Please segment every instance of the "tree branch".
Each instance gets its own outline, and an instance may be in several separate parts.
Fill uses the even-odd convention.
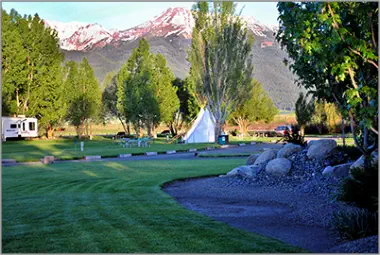
[[[334,17],[334,13],[331,7],[330,3],[327,3],[328,8],[331,16],[332,18],[333,24],[332,24],[334,29],[335,29],[342,41],[345,42],[345,40],[343,36],[339,31],[339,24],[335,21]],[[364,61],[369,63],[376,67],[378,70],[378,66],[374,61],[370,60],[369,60],[363,57],[359,51],[355,50],[349,45],[347,44],[349,50],[355,54],[356,54],[361,57]]]

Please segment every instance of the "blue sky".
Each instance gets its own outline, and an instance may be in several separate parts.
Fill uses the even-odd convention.
[[[54,20],[64,22],[76,21],[90,23],[97,23],[106,28],[125,29],[140,24],[164,11],[170,7],[184,7],[190,9],[194,2],[3,2],[2,7],[7,11],[13,8],[17,10],[20,14],[33,14],[38,13],[40,17],[49,20]],[[242,15],[252,16],[264,24],[277,24],[277,19],[278,13],[276,7],[277,2],[242,2],[238,4],[238,10],[244,6]]]

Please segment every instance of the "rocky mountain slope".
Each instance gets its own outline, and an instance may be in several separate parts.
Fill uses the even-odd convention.
[[[191,32],[194,25],[194,20],[190,11],[183,8],[170,8],[164,12],[142,24],[135,27],[123,30],[109,30],[98,24],[85,24],[76,22],[64,23],[52,21],[45,21],[45,24],[57,30],[60,41],[60,45],[65,55],[66,60],[81,61],[82,57],[87,57],[99,80],[103,80],[107,72],[118,70],[127,59],[131,52],[138,45],[138,39],[144,37],[150,42],[152,52],[159,52],[164,55],[176,76],[183,78],[187,75],[190,66],[186,59],[187,51],[191,43]],[[299,90],[294,83],[295,76],[283,65],[283,60],[286,55],[279,47],[274,38],[274,34],[277,30],[276,26],[271,26],[262,24],[252,17],[242,17],[255,38],[253,49],[255,70],[254,77],[261,82],[266,90],[280,109],[293,109]]]

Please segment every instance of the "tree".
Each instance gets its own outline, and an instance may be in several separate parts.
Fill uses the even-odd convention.
[[[85,132],[87,135],[92,135],[91,128],[89,133],[88,129],[91,124],[96,121],[100,113],[101,97],[101,93],[98,82],[95,76],[94,72],[87,59],[84,57],[79,66],[75,62],[68,63],[68,75],[66,80],[67,88],[74,92],[69,96],[69,103],[67,115],[68,120],[76,127],[78,136],[83,136]]]
[[[173,121],[174,114],[179,107],[179,100],[176,93],[176,89],[172,84],[174,76],[171,70],[167,67],[166,60],[161,54],[150,54],[150,47],[148,43],[145,39],[141,39],[137,48],[133,50],[132,54],[127,61],[122,67],[119,72],[116,79],[117,83],[117,108],[122,115],[124,115],[125,119],[132,122],[138,135],[140,136],[142,127],[146,127],[150,137],[160,122],[168,124]]]
[[[312,101],[308,102],[307,100],[307,96],[305,96],[301,91],[296,102],[295,108],[296,118],[302,137],[304,134],[305,125],[309,123],[311,120],[313,113],[314,109],[314,105]]]
[[[177,96],[177,88],[173,84],[174,79],[174,75],[170,69],[166,64],[166,60],[159,52],[156,56],[152,55],[154,59],[153,77],[153,87],[157,100],[159,107],[160,117],[160,121],[165,123],[169,126],[174,120],[175,112],[180,108],[180,102]]]
[[[277,5],[279,12],[280,28],[276,38],[287,51],[292,60],[290,67],[299,77],[298,83],[312,91],[317,98],[325,99],[329,102],[334,102],[340,110],[342,115],[350,117],[351,129],[356,145],[365,156],[365,162],[369,162],[370,153],[377,148],[378,123],[378,97],[377,93],[378,75],[378,2],[312,2],[290,3],[281,2]]]
[[[38,117],[39,123],[39,127],[46,131],[47,138],[53,136],[53,127],[61,121],[64,115],[64,111],[61,106],[63,97],[62,69],[63,55],[59,48],[57,32],[46,27],[38,15],[21,17],[14,9],[8,14],[2,10],[2,30],[3,34],[2,51],[2,63],[3,79],[2,77],[3,114],[20,114]]]
[[[193,95],[192,95],[189,86],[190,80],[188,76],[185,80],[177,78],[172,82],[173,86],[177,88],[177,96],[179,100],[180,105],[176,112],[174,112],[174,117],[172,121],[168,125],[171,132],[173,136],[177,134],[180,129],[186,124],[190,123],[197,115],[199,111],[199,107]]]
[[[325,103],[322,99],[319,103],[318,100],[315,100],[314,103],[314,112],[311,119],[311,123],[315,125],[317,129],[319,134],[322,134],[323,130],[324,127],[327,120],[327,116],[325,110]]]
[[[279,112],[275,106],[271,98],[267,94],[260,83],[256,80],[252,79],[253,88],[252,89],[250,98],[237,106],[235,111],[231,114],[231,118],[235,123],[239,125],[240,133],[244,135],[248,135],[248,126],[251,122],[255,122],[263,120],[267,123],[271,122],[274,118]]]
[[[139,137],[142,135],[142,128],[148,124],[148,130],[160,120],[160,114],[159,105],[154,93],[152,80],[153,66],[153,59],[150,53],[150,47],[148,43],[145,39],[141,39],[137,48],[133,50],[125,65],[123,65],[118,74],[117,80],[118,84],[118,102],[117,106],[124,115],[127,120],[132,122],[135,130]]]
[[[231,2],[198,2],[193,8],[193,12],[195,20],[195,26],[192,33],[192,43],[189,58],[191,65],[190,73],[193,86],[193,90],[202,106],[207,106],[215,118],[216,125],[215,132],[216,139],[221,134],[223,126],[231,113],[239,102],[246,99],[252,87],[251,81],[252,67],[252,51],[253,38],[247,31],[240,19],[235,13],[235,4]]]

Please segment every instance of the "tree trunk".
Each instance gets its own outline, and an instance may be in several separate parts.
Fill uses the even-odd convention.
[[[304,136],[305,125],[301,125],[300,128],[300,132],[301,136]]]
[[[117,115],[118,118],[122,125],[125,132],[127,133],[127,130],[123,121],[120,116],[121,115]]]
[[[342,137],[343,147],[346,147],[345,138],[345,125],[343,117],[342,120]]]
[[[49,139],[53,137],[54,133],[52,126],[51,126],[49,122],[47,129],[46,130],[46,137]]]
[[[130,124],[131,123],[127,122],[127,135],[128,135],[132,134],[130,132]]]
[[[218,121],[216,121],[215,126],[215,142],[219,141],[218,140],[218,138],[221,134],[222,130],[222,126],[220,122]]]

